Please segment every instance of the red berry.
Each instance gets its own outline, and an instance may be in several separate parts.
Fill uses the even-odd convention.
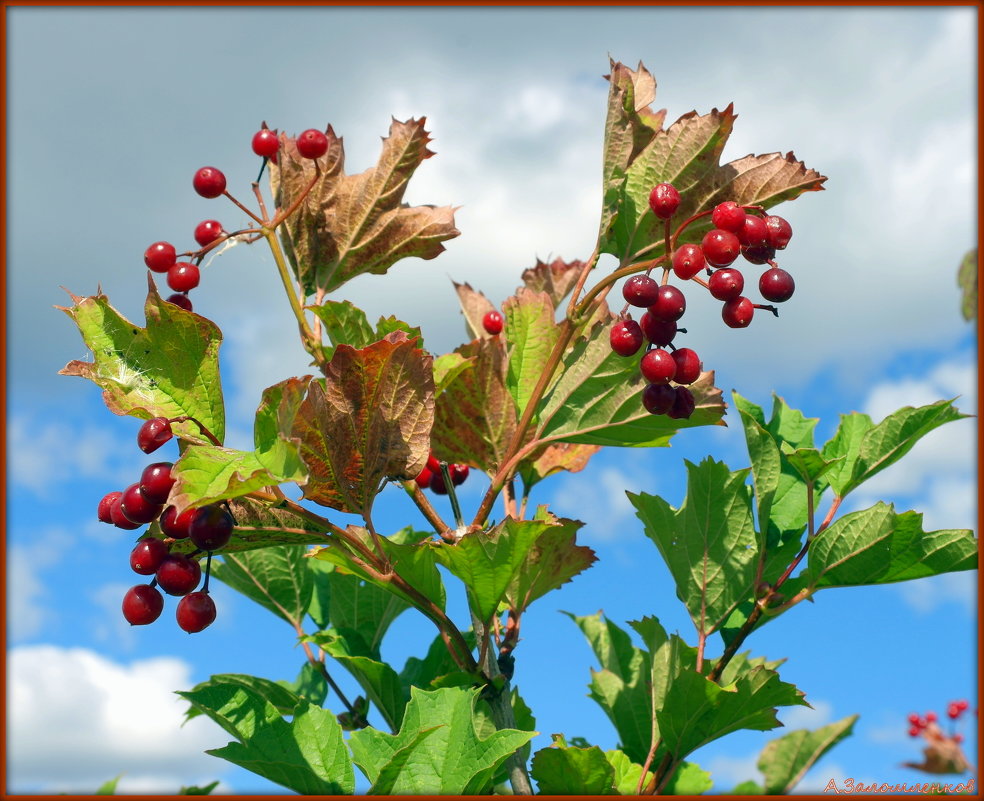
[[[147,466],[142,472],[139,484],[141,493],[150,503],[161,504],[166,502],[171,489],[175,481],[171,474],[172,462],[159,462]]]
[[[737,236],[733,232],[715,228],[708,232],[702,240],[702,250],[707,264],[716,267],[724,267],[733,263],[740,253],[741,245]]]
[[[706,267],[706,262],[702,249],[699,245],[687,243],[681,246],[674,252],[672,263],[673,271],[680,280],[689,280]]]
[[[503,317],[500,312],[493,310],[486,313],[483,318],[483,326],[486,332],[491,335],[497,335],[503,330]]]
[[[163,505],[151,503],[141,492],[139,483],[134,483],[127,487],[123,492],[121,500],[121,510],[126,518],[139,525],[147,524],[156,519],[163,510]]]
[[[171,553],[164,559],[156,572],[156,577],[159,585],[166,593],[176,596],[186,595],[194,590],[201,577],[201,568],[198,561],[184,554],[176,553]]]
[[[639,323],[630,319],[615,322],[610,329],[610,343],[613,351],[624,357],[632,356],[639,350],[643,342],[643,331]]]
[[[702,364],[696,352],[688,348],[678,348],[671,354],[676,366],[676,373],[673,380],[677,383],[686,385],[691,384],[698,379],[701,373]]]
[[[917,726],[911,726],[908,732],[910,737],[918,737],[921,731],[921,729]]]
[[[322,132],[316,129],[308,129],[301,133],[296,140],[296,144],[298,151],[302,157],[310,159],[317,159],[324,155],[328,149],[328,140],[326,135]]]
[[[770,245],[766,244],[762,245],[742,246],[741,253],[744,258],[751,263],[756,264],[765,264],[773,260],[775,256],[775,249]]]
[[[272,158],[277,154],[279,147],[279,139],[276,132],[265,127],[254,134],[251,145],[254,153],[259,156],[267,158]]]
[[[191,301],[186,294],[173,294],[167,298],[167,302],[177,306],[189,312],[193,310],[192,302]]]
[[[470,469],[467,465],[457,464],[453,464],[449,466],[449,472],[453,485],[457,486],[463,483],[469,475]]]
[[[763,218],[751,214],[747,215],[743,225],[740,230],[736,232],[739,242],[745,246],[757,246],[769,244],[769,232]]]
[[[691,391],[687,387],[681,386],[675,387],[675,398],[673,404],[666,414],[672,419],[689,419],[695,410],[695,400]]]
[[[919,715],[915,713],[910,713],[908,716],[909,723],[913,726],[920,727],[921,725],[921,719]]]
[[[145,453],[150,453],[156,450],[174,436],[168,418],[158,417],[145,421],[137,433],[138,447]]]
[[[194,232],[194,237],[196,241],[200,246],[205,247],[209,245],[219,238],[222,234],[223,230],[221,223],[215,220],[204,220],[197,225]]]
[[[112,505],[121,498],[122,492],[117,491],[106,494],[99,502],[97,512],[97,516],[100,521],[105,523],[112,524],[113,520],[111,514]]]
[[[954,719],[958,718],[961,714],[963,710],[955,703],[951,702],[948,706],[947,710],[947,714],[949,718]]]
[[[775,215],[765,216],[764,221],[768,230],[768,240],[770,245],[777,250],[785,249],[792,235],[792,229],[790,224],[783,218]]]
[[[676,321],[664,321],[658,320],[648,311],[642,315],[640,326],[645,337],[653,344],[659,346],[666,346],[672,341],[678,331]]]
[[[430,486],[433,474],[428,467],[424,467],[415,479],[417,486],[424,490]]]
[[[234,526],[233,517],[225,507],[217,504],[200,507],[188,527],[189,537],[197,548],[207,551],[215,551],[225,546],[230,540]]]
[[[200,281],[200,270],[195,264],[188,262],[178,262],[169,269],[167,275],[167,283],[170,288],[176,292],[186,292],[198,286]]]
[[[742,273],[738,270],[733,268],[717,269],[709,278],[708,287],[711,295],[718,300],[726,301],[734,299],[740,296],[744,287],[744,281]]]
[[[433,473],[431,479],[430,488],[435,494],[442,495],[448,494],[447,486],[442,473],[439,469],[438,471]]]
[[[655,319],[662,322],[675,322],[683,316],[686,308],[686,301],[682,292],[677,288],[671,285],[664,285],[659,288],[657,299],[648,309],[648,313]]]
[[[142,523],[136,523],[127,518],[122,509],[122,501],[123,493],[121,492],[118,497],[111,503],[110,512],[112,523],[119,528],[127,530],[133,530],[141,527]]]
[[[166,273],[176,260],[176,250],[170,243],[162,241],[153,244],[146,249],[144,256],[144,260],[147,267],[154,272],[162,273]]]
[[[738,234],[745,222],[746,214],[743,208],[734,201],[726,201],[719,204],[713,209],[711,217],[713,224],[716,228]]]
[[[930,711],[925,714],[925,720],[927,723],[937,722],[937,717],[936,712]]]
[[[651,208],[656,216],[662,219],[669,219],[676,212],[681,200],[679,192],[669,183],[661,183],[654,187],[651,192],[649,198],[649,203]]]
[[[164,559],[169,553],[169,548],[162,540],[151,537],[139,541],[130,553],[130,565],[134,572],[143,575],[152,575],[157,571]]]
[[[196,192],[201,196],[207,198],[214,198],[223,194],[226,188],[226,179],[223,173],[215,167],[202,167],[195,174],[193,180],[193,186]]]
[[[969,708],[969,703],[966,699],[962,699],[955,702],[963,712]]]
[[[672,407],[676,397],[676,389],[668,384],[648,384],[643,391],[642,396],[643,405],[651,414],[664,414],[669,411]]]
[[[650,383],[655,384],[667,383],[674,378],[676,371],[676,364],[671,354],[665,350],[659,348],[655,348],[648,351],[642,358],[640,362],[640,368],[644,376]]]
[[[179,627],[189,633],[199,632],[206,628],[216,619],[216,607],[210,596],[205,592],[195,592],[186,595],[179,602],[176,609],[176,617]]]
[[[625,300],[631,305],[643,308],[647,308],[657,301],[660,287],[654,279],[646,275],[642,274],[630,277],[623,286],[622,293]]]
[[[795,288],[794,280],[788,272],[775,266],[763,273],[759,281],[759,290],[764,298],[773,302],[783,302],[787,300],[793,295]]]
[[[163,608],[163,596],[156,588],[148,584],[133,586],[125,595],[122,604],[122,611],[125,619],[132,625],[146,625],[151,623],[159,617]]]
[[[189,527],[192,521],[197,514],[198,510],[190,508],[177,515],[175,506],[168,506],[164,511],[160,518],[159,523],[161,529],[165,535],[174,539],[186,539],[189,535]]]
[[[743,328],[748,326],[752,319],[754,312],[754,306],[748,298],[744,297],[739,297],[724,303],[722,310],[722,317],[727,326],[734,328]]]

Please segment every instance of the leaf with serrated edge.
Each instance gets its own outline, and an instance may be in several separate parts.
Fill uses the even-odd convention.
[[[838,457],[832,460],[826,460],[816,448],[798,448],[794,450],[782,447],[782,458],[786,460],[804,481],[816,484],[825,474],[839,463],[845,457]]]
[[[642,766],[631,761],[625,753],[619,750],[610,750],[605,752],[605,757],[614,769],[614,787],[619,795],[636,795],[640,777],[642,773]],[[645,780],[643,786],[650,781],[653,775],[650,771],[646,771]]]
[[[308,566],[310,560],[306,558],[307,548],[300,546],[273,547],[238,553],[224,553],[221,560],[213,560],[211,575],[251,599],[297,628],[301,627],[310,602],[313,590],[313,577]]]
[[[483,324],[483,318],[489,312],[497,309],[481,292],[474,289],[467,283],[461,284],[453,282],[454,287],[459,299],[466,326],[466,334],[469,339],[487,339],[493,336],[486,331]]]
[[[832,460],[842,457],[840,461],[831,468],[827,475],[829,484],[838,497],[843,497],[850,482],[864,436],[874,425],[870,417],[866,414],[854,412],[841,415],[840,423],[834,435],[821,449],[821,454],[825,459]]]
[[[550,297],[545,293],[522,288],[515,295],[506,300],[503,307],[505,318],[504,332],[507,340],[507,384],[520,412],[526,408],[535,387],[546,369],[548,361],[559,336],[559,328],[554,321],[554,309]]]
[[[556,473],[565,470],[573,473],[581,471],[587,466],[589,459],[602,448],[598,445],[586,445],[562,442],[548,445],[537,453],[532,460],[521,462],[519,470],[527,493],[535,484]]]
[[[761,753],[757,765],[765,777],[764,792],[770,795],[789,795],[809,769],[826,753],[842,740],[851,734],[859,715],[854,715],[812,731],[804,730],[793,731],[768,743]]]
[[[338,630],[350,629],[358,632],[370,649],[369,653],[375,658],[380,658],[379,651],[380,644],[391,623],[410,606],[406,600],[374,584],[362,580],[359,576],[351,575],[336,570],[325,575],[331,587],[330,624]]]
[[[526,288],[535,292],[545,292],[549,297],[554,308],[559,307],[561,303],[570,293],[577,281],[584,264],[580,259],[566,262],[559,258],[547,263],[538,259],[534,267],[524,270],[521,276]]]
[[[259,677],[242,674],[218,674],[188,690],[175,693],[192,704],[186,715],[186,721],[204,713],[234,737],[244,741],[250,739],[261,726],[292,712],[300,700],[296,695],[275,682]]]
[[[531,765],[531,777],[536,780],[539,795],[614,795],[615,771],[602,750],[597,745],[586,748],[560,748],[552,746],[535,752]]]

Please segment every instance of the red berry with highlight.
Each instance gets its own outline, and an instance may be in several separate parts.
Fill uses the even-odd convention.
[[[161,241],[153,244],[146,249],[144,256],[144,260],[147,267],[151,270],[158,273],[166,273],[176,260],[176,250],[170,243]]]
[[[679,192],[669,183],[661,183],[652,189],[649,198],[649,203],[651,208],[656,216],[662,219],[668,219],[673,216],[679,206],[681,199]]]
[[[120,500],[123,492],[117,491],[106,494],[99,502],[97,510],[97,517],[102,522],[110,524],[114,522],[111,515],[112,505],[116,502]]]
[[[656,281],[649,276],[643,274],[630,277],[623,286],[622,293],[625,300],[631,305],[642,308],[647,308],[657,301],[660,287]]]
[[[426,489],[430,486],[433,474],[428,467],[424,467],[415,479],[416,484],[422,489]]]
[[[702,249],[699,245],[687,243],[681,246],[674,252],[672,263],[674,273],[680,280],[689,280],[706,267],[706,262]]]
[[[688,348],[678,348],[671,354],[676,366],[676,372],[673,380],[679,384],[687,385],[691,384],[698,379],[701,373],[702,363],[696,352]]]
[[[751,214],[746,216],[744,223],[740,230],[736,232],[740,243],[746,247],[765,245],[769,245],[769,233],[765,221],[760,217]]]
[[[176,619],[180,628],[189,633],[197,633],[208,627],[216,618],[216,608],[214,602],[206,592],[195,592],[186,595],[179,602],[176,609]]]
[[[195,174],[193,180],[193,186],[196,192],[201,196],[207,198],[214,198],[223,194],[226,188],[226,179],[223,173],[215,167],[202,167]]]
[[[917,726],[911,726],[908,731],[909,737],[917,737],[921,734],[921,729]]]
[[[298,151],[302,157],[310,159],[317,159],[324,155],[328,149],[328,140],[326,134],[316,129],[308,129],[301,133],[296,140],[296,144]]]
[[[733,232],[715,228],[705,234],[701,246],[707,264],[716,267],[724,267],[733,263],[740,253],[741,245],[737,236]]]
[[[146,625],[155,621],[161,614],[164,602],[161,593],[154,587],[148,584],[133,586],[125,595],[122,604],[123,617],[132,625]]]
[[[196,547],[205,551],[215,551],[225,546],[230,540],[234,526],[233,517],[225,507],[217,504],[200,507],[188,527],[189,537]]]
[[[754,306],[748,298],[744,297],[738,297],[725,303],[722,309],[722,317],[727,326],[734,328],[743,328],[748,326],[753,318],[754,310]]]
[[[640,326],[644,335],[648,341],[657,346],[665,346],[670,344],[674,338],[678,330],[677,325],[675,321],[664,321],[658,320],[648,311],[642,315]]]
[[[166,593],[176,596],[186,595],[196,588],[201,577],[201,568],[198,561],[184,554],[176,553],[171,553],[164,559],[156,572],[156,577],[159,585]]]
[[[790,224],[783,218],[775,215],[765,216],[764,221],[768,231],[768,240],[770,245],[777,250],[785,249],[792,236],[792,229]]]
[[[215,220],[204,220],[197,225],[194,232],[194,238],[200,246],[205,247],[211,244],[221,236],[223,231],[221,223]]]
[[[438,470],[432,474],[430,488],[435,494],[442,495],[448,495],[448,489],[442,471]]]
[[[676,364],[671,354],[665,350],[659,348],[655,348],[648,351],[642,358],[640,362],[640,368],[644,377],[652,384],[664,384],[674,379],[676,371]]]
[[[713,209],[711,217],[713,224],[716,228],[738,234],[745,222],[746,216],[745,210],[734,201],[726,201],[719,204]]]
[[[145,453],[151,453],[155,451],[174,436],[168,418],[158,417],[145,421],[137,433],[138,447]]]
[[[449,467],[449,472],[453,485],[457,486],[463,483],[467,478],[470,472],[470,468],[466,465],[458,464],[451,464]]]
[[[727,301],[732,300],[740,296],[744,287],[744,281],[742,273],[738,270],[733,268],[725,268],[714,271],[708,280],[708,287],[711,295],[718,300]]]
[[[642,347],[644,335],[639,323],[630,319],[615,322],[610,329],[610,343],[613,351],[624,357],[632,356]]]
[[[773,260],[775,256],[775,249],[770,245],[766,244],[762,245],[742,246],[741,253],[744,258],[751,263],[760,265],[765,264]]]
[[[483,318],[483,327],[487,333],[494,336],[498,334],[502,331],[504,323],[502,314],[497,311],[493,310],[486,313]]]
[[[675,322],[682,317],[686,309],[686,300],[681,290],[671,285],[663,285],[659,289],[656,301],[648,307],[648,312],[655,319],[662,322]]]
[[[149,537],[138,542],[131,552],[130,557],[130,565],[134,572],[143,575],[151,575],[155,573],[169,553],[169,548],[162,540]]]
[[[127,487],[123,492],[121,499],[121,510],[126,518],[139,525],[147,524],[156,519],[163,510],[163,505],[150,502],[141,492],[139,483],[134,483]]]
[[[188,538],[190,524],[198,512],[198,509],[187,509],[178,516],[176,512],[176,507],[172,506],[168,506],[160,517],[159,524],[163,533],[167,536],[177,540]]]
[[[668,384],[662,384],[650,384],[645,387],[642,394],[642,402],[645,409],[652,414],[666,414],[672,407],[676,397],[676,389]]]
[[[160,462],[149,465],[143,470],[139,483],[141,493],[150,503],[162,504],[166,502],[171,489],[176,480],[171,474],[172,462]]]
[[[126,530],[133,530],[141,527],[143,524],[134,522],[127,518],[123,511],[122,504],[123,493],[121,492],[118,497],[111,503],[110,512],[112,523],[117,527]]]
[[[792,276],[786,271],[775,266],[763,273],[759,281],[759,290],[764,298],[773,302],[783,302],[787,300],[794,294],[795,284]]]
[[[200,281],[200,271],[197,265],[189,262],[178,262],[169,269],[167,275],[167,283],[170,288],[176,292],[186,292],[197,287]]]
[[[276,132],[265,127],[255,133],[252,139],[251,145],[254,153],[259,156],[267,158],[272,158],[277,154],[279,146],[279,138]]]

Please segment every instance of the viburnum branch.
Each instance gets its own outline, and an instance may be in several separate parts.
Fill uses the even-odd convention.
[[[618,281],[633,274],[647,271],[667,260],[667,256],[665,254],[655,259],[643,262],[635,262],[624,267],[620,267],[608,275],[588,291],[581,302],[577,304],[573,315],[569,315],[568,319],[578,320],[582,319],[591,301],[600,294],[606,291]]]
[[[311,180],[304,189],[286,210],[279,210],[272,220],[269,221],[268,227],[275,230],[283,221],[297,210],[310,193],[321,176],[320,164],[315,159],[315,173]]]
[[[414,480],[402,481],[402,486],[421,512],[438,534],[443,536],[450,529],[440,516],[421,489]]]
[[[309,643],[302,640],[307,634],[298,622],[294,621],[294,627],[299,637],[309,663],[320,673],[327,684],[338,697],[352,717],[354,723],[361,728],[367,725],[367,721],[358,716],[355,709],[341,689],[335,682],[328,671],[323,661],[314,655]]]
[[[262,193],[259,186],[259,180],[262,175],[262,166],[261,171],[256,181],[252,182],[252,190],[259,206],[264,222],[269,222],[269,216]],[[263,166],[265,167],[267,159],[264,159]]]
[[[242,211],[250,217],[255,222],[259,225],[264,225],[264,220],[243,204],[230,193],[226,190],[221,193]]]
[[[572,291],[568,305],[567,314],[568,318],[572,317],[578,300],[578,296],[583,288],[588,275],[595,266],[599,257],[599,251],[597,246],[582,268],[577,281]]]

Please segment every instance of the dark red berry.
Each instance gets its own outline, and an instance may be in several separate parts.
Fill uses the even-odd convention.
[[[223,173],[215,167],[202,167],[195,174],[193,180],[193,186],[196,192],[201,196],[207,198],[214,198],[223,194],[226,188],[226,179]]]
[[[774,267],[764,272],[759,281],[759,291],[765,299],[774,302],[783,302],[787,300],[793,295],[795,288],[793,277],[786,271],[778,267]]]
[[[917,726],[911,726],[908,732],[910,737],[917,737],[921,734],[921,729]]]
[[[158,417],[145,421],[137,433],[138,446],[145,454],[155,451],[174,436],[168,418]]]
[[[764,221],[768,231],[768,240],[770,245],[777,250],[785,249],[792,235],[792,229],[790,224],[783,218],[775,215],[765,216]]]
[[[440,474],[441,472],[440,460],[432,453],[434,452],[429,452],[427,464],[427,468],[434,474]]]
[[[201,577],[201,568],[198,561],[184,554],[176,553],[171,553],[164,559],[156,572],[156,577],[159,585],[166,593],[176,596],[186,595],[196,588]]]
[[[648,384],[643,391],[642,396],[642,402],[645,409],[652,414],[666,414],[672,406],[676,396],[675,388],[668,384],[661,383],[659,384]]]
[[[676,372],[673,380],[679,384],[688,385],[697,380],[700,375],[702,364],[696,352],[688,348],[679,348],[672,352],[672,357],[676,365]]]
[[[132,625],[146,625],[155,621],[161,614],[164,602],[161,593],[154,587],[148,584],[142,584],[133,587],[125,594],[122,604],[122,611],[125,619]]]
[[[296,144],[298,151],[302,157],[310,159],[316,159],[321,157],[327,152],[328,146],[328,140],[326,134],[316,129],[308,129],[303,132],[297,137]]]
[[[643,331],[639,323],[630,319],[615,322],[610,329],[610,343],[613,351],[624,357],[632,356],[639,350],[643,342]]]
[[[656,216],[662,219],[669,219],[676,212],[681,200],[679,192],[669,183],[661,183],[654,187],[651,191],[649,198],[649,203],[651,208]]]
[[[648,313],[655,319],[662,322],[675,322],[682,317],[686,309],[686,300],[682,292],[677,288],[671,285],[664,285],[659,288],[657,299],[648,309]]]
[[[711,217],[713,224],[715,228],[731,232],[737,234],[745,222],[746,214],[743,208],[734,201],[726,201],[719,204],[713,209]]]
[[[722,309],[722,317],[727,326],[734,328],[743,328],[748,326],[752,319],[754,312],[754,306],[748,298],[742,296],[725,302]]]
[[[947,712],[948,717],[955,720],[960,716],[963,710],[955,703],[952,702],[948,705]]]
[[[169,553],[169,548],[162,540],[151,537],[139,541],[132,550],[130,556],[130,565],[134,572],[143,575],[151,575],[155,573]]]
[[[764,245],[742,246],[741,253],[744,258],[751,263],[760,265],[765,264],[773,260],[775,256],[775,249],[770,245],[766,244]]]
[[[127,530],[133,530],[141,527],[142,523],[136,523],[127,518],[122,509],[122,501],[123,493],[121,492],[118,497],[111,503],[110,512],[112,523],[119,528]]]
[[[695,400],[691,391],[687,387],[681,386],[675,387],[675,398],[673,404],[666,414],[672,419],[689,419],[695,409]]]
[[[205,592],[195,592],[186,595],[179,602],[176,609],[176,617],[179,627],[189,633],[199,632],[206,628],[216,619],[216,607],[210,596]]]
[[[644,377],[652,384],[668,383],[674,378],[676,371],[676,364],[671,354],[665,350],[659,348],[655,348],[648,351],[642,358],[640,362],[640,368]]]
[[[647,308],[657,301],[659,292],[659,285],[652,277],[645,275],[634,275],[627,280],[623,286],[622,293],[624,298],[629,304],[638,307]]]
[[[171,267],[168,271],[166,280],[169,287],[176,292],[186,292],[198,286],[200,281],[200,271],[197,265],[189,262],[178,262]]]
[[[178,516],[176,512],[176,507],[172,506],[168,506],[164,511],[160,518],[159,523],[161,529],[165,535],[174,539],[184,539],[189,537],[189,527],[193,519],[198,513],[198,509],[187,509]]]
[[[424,467],[415,479],[415,481],[420,489],[425,489],[430,486],[433,474],[428,467]]]
[[[175,481],[171,474],[172,462],[159,462],[147,466],[142,472],[139,484],[141,492],[150,503],[161,504],[166,502],[171,489]]]
[[[448,489],[442,472],[439,470],[433,473],[431,479],[430,488],[435,494],[442,495],[448,495]]]
[[[706,267],[706,262],[702,249],[699,245],[687,243],[681,246],[674,253],[672,261],[673,270],[677,277],[683,280],[689,280]]]
[[[191,301],[186,294],[173,294],[167,298],[167,302],[177,306],[189,312],[193,310],[192,302]]]
[[[740,253],[741,244],[734,233],[720,229],[713,229],[704,236],[702,243],[702,250],[707,264],[716,267],[724,267],[733,263]]]
[[[503,330],[503,317],[500,312],[493,310],[486,313],[483,318],[483,326],[486,332],[491,335],[497,335]]]
[[[657,346],[666,346],[672,341],[678,331],[676,321],[664,321],[658,320],[648,311],[641,317],[640,324],[641,330],[648,341]]]
[[[275,156],[279,147],[279,139],[276,132],[265,127],[254,134],[251,145],[254,153],[259,156],[267,158],[271,158]]]
[[[766,225],[764,219],[755,215],[747,214],[743,225],[740,230],[736,233],[740,243],[747,247],[765,245],[769,245],[769,233]]]
[[[197,225],[194,232],[194,237],[196,241],[200,246],[205,247],[209,245],[219,238],[222,234],[223,230],[221,223],[215,220],[204,220]]]
[[[121,500],[121,510],[126,518],[139,525],[145,525],[156,519],[163,510],[163,505],[152,503],[141,493],[139,483],[134,483],[127,487],[123,492]]]
[[[147,267],[151,270],[158,273],[166,273],[176,260],[176,250],[170,243],[162,241],[153,244],[146,249],[144,256],[144,260]]]
[[[188,528],[190,540],[200,549],[206,551],[215,551],[225,546],[230,539],[234,526],[233,517],[225,507],[218,504],[212,504],[200,508]]]
[[[741,272],[733,268],[723,268],[713,272],[708,280],[708,287],[711,295],[718,300],[727,301],[740,297],[744,287],[744,280]]]
[[[99,502],[97,512],[97,516],[100,521],[105,523],[112,524],[113,520],[111,514],[112,505],[122,497],[122,492],[118,491],[106,494]]]
[[[919,715],[915,713],[910,713],[908,716],[908,720],[911,725],[919,727],[921,726],[921,719]]]
[[[926,713],[925,718],[927,723],[937,722],[937,716],[935,712],[931,711]]]
[[[453,485],[457,486],[463,483],[469,475],[470,469],[467,465],[457,464],[453,464],[449,466],[449,472]]]
[[[962,711],[966,711],[969,707],[969,703],[966,699],[962,699],[955,702]]]

